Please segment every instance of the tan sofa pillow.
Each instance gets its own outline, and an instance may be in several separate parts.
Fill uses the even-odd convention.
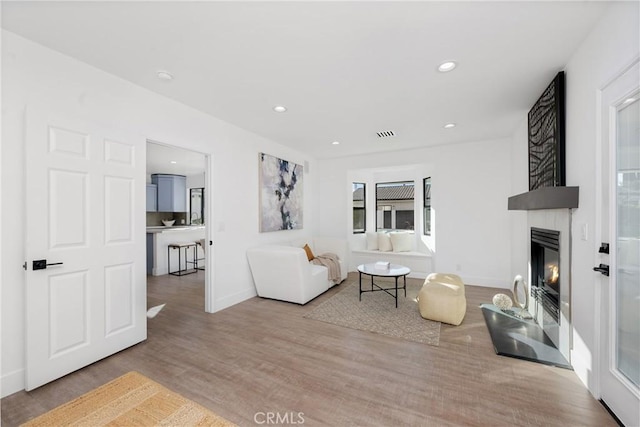
[[[309,261],[312,261],[315,257],[311,249],[308,244],[304,244],[306,245],[302,248],[305,250],[307,257]]]

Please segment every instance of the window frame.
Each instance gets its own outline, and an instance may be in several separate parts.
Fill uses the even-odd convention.
[[[431,216],[432,211],[431,192],[432,188],[431,177],[424,177],[423,180],[423,210],[422,214],[423,220],[423,234],[427,236],[431,236],[432,232],[432,226],[431,222],[432,214]],[[428,198],[427,195],[427,182],[429,187],[428,194]],[[427,224],[427,219],[429,220]]]
[[[366,189],[366,183],[360,182],[352,182],[352,234],[362,234],[366,233],[367,225],[367,212]],[[363,190],[363,206],[360,208],[353,205],[354,200],[353,199],[353,194],[357,191],[353,188],[358,185],[361,185]],[[361,210],[363,213],[363,228],[356,230],[355,225],[355,214],[356,210]]]
[[[377,182],[375,184],[375,232],[389,232],[402,231],[406,232],[415,233],[415,188],[416,184],[415,180],[406,180],[397,181]],[[412,184],[414,193],[412,201],[413,201],[413,205],[411,210],[414,215],[414,223],[412,229],[408,229],[398,228],[396,223],[396,227],[390,228],[378,228],[378,207],[379,203],[378,196],[378,185],[392,185],[395,184],[401,184],[405,185]],[[396,211],[398,210],[393,208],[393,204],[389,205],[388,203],[380,206],[392,206],[391,211]],[[382,224],[384,227],[384,218]]]

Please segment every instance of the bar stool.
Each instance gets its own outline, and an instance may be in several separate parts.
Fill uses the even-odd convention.
[[[199,261],[204,261],[205,257],[203,256],[202,258],[198,257],[198,246],[202,248],[204,254],[205,250],[204,239],[200,239],[200,240],[195,241],[196,246],[195,251],[196,256],[195,261],[196,261],[195,265],[195,269],[198,270],[205,270],[205,266],[199,266]]]
[[[188,268],[188,264],[191,264],[197,267],[197,254],[196,243],[192,242],[185,242],[181,243],[173,243],[168,245],[167,256],[168,273],[172,275],[179,276],[196,273],[197,272],[196,268],[189,270]],[[171,272],[171,255],[171,249],[178,249],[178,270]],[[188,261],[188,252],[189,248],[193,248],[194,252],[192,261]],[[185,264],[185,268],[182,270],[182,249],[184,249]]]

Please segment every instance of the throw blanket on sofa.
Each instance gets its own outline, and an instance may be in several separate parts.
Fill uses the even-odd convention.
[[[320,265],[324,266],[328,268],[328,278],[336,284],[340,283],[341,279],[341,273],[337,255],[332,253],[324,253],[317,256],[310,262],[316,265]]]

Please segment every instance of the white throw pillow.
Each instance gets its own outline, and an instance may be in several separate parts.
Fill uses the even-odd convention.
[[[391,244],[392,244],[393,252],[407,252],[412,250],[412,246],[413,234],[404,232],[392,232],[389,233]]]
[[[377,236],[378,250],[384,252],[388,252],[393,250],[393,246],[392,245],[390,236],[386,233],[377,233]]]
[[[367,232],[366,235],[366,249],[369,250],[378,250],[378,238],[377,233],[373,232]]]

